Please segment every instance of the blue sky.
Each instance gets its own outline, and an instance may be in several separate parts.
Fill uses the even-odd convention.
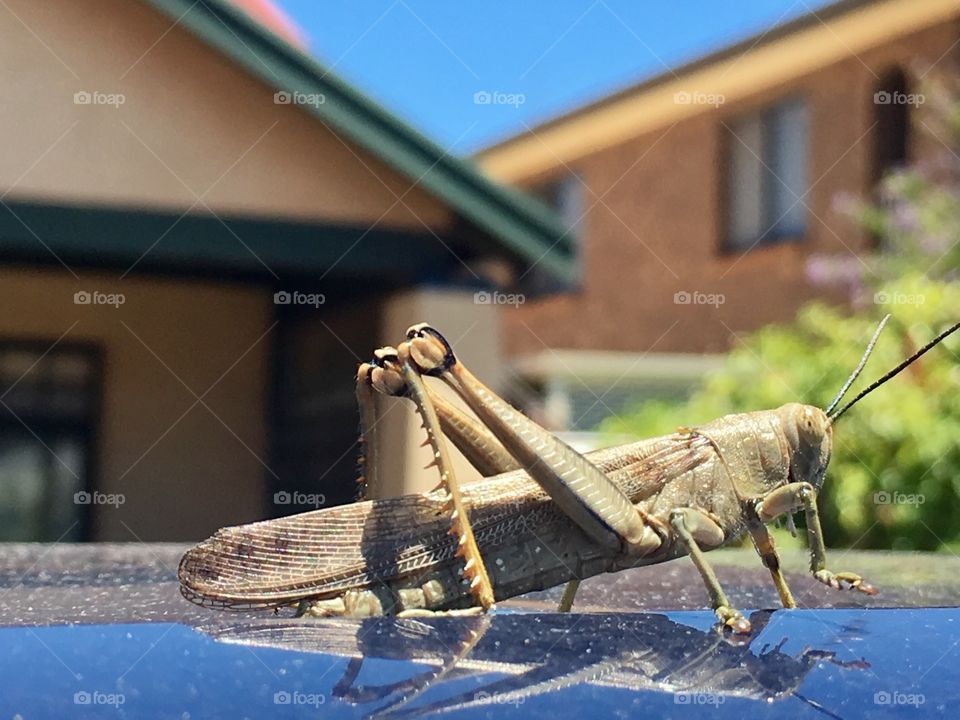
[[[481,4],[430,0],[365,0],[361,2],[318,2],[314,0],[278,0],[278,4],[303,28],[310,39],[310,52],[348,81],[453,152],[466,153],[615,90],[829,4],[829,0],[739,0],[735,3],[700,0],[657,2],[650,0],[554,0],[547,2],[492,0]],[[515,95],[512,104],[477,105],[473,98],[478,90]]]

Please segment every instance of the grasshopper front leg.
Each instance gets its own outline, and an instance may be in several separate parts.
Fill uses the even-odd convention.
[[[763,522],[768,522],[785,513],[790,513],[803,509],[805,513],[808,539],[811,555],[810,570],[816,580],[837,589],[850,588],[869,595],[879,594],[877,590],[859,575],[851,572],[832,572],[826,568],[826,551],[816,502],[817,492],[812,484],[804,482],[786,484],[766,495],[756,507],[757,514]]]
[[[783,607],[790,609],[796,608],[797,604],[792,595],[781,568],[781,562],[772,537],[767,528],[755,513],[748,513],[748,528],[755,547],[765,567],[769,570]]]

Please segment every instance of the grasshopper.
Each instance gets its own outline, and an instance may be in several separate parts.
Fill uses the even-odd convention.
[[[567,583],[560,609],[569,611],[580,579],[689,555],[701,577],[720,625],[737,633],[750,632],[750,623],[728,600],[705,553],[748,533],[786,608],[796,607],[766,523],[804,511],[814,579],[829,586],[873,594],[878,592],[856,573],[829,570],[816,500],[831,455],[833,426],[843,413],[960,327],[953,325],[837,410],[840,401],[861,372],[888,317],[883,319],[857,366],[826,410],[793,402],[772,410],[729,415],[698,427],[582,455],[505,402],[464,367],[445,338],[428,324],[413,325],[398,348],[382,348],[357,371],[357,391],[366,450],[364,486],[376,489],[381,470],[375,451],[375,393],[411,399],[420,415],[442,482],[433,492],[371,500],[221,530],[184,554],[178,570],[183,596],[202,605],[234,609],[297,606],[299,615],[360,617],[393,614],[406,616],[444,612],[467,614],[488,610],[499,600]],[[448,438],[487,477],[459,488],[444,438]],[[427,377],[439,379],[460,396],[475,416],[463,413],[428,386]]]

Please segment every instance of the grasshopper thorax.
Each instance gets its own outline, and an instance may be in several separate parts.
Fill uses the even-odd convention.
[[[822,484],[831,455],[832,445],[832,425],[826,413],[817,407],[798,403],[789,403],[773,411],[779,416],[781,425],[789,450],[789,473],[791,482],[807,482],[819,488]]]

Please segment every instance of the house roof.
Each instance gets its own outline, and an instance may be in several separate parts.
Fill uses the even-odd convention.
[[[960,15],[958,0],[842,0],[814,11],[677,68],[672,69],[545,122],[479,151],[475,156],[480,165],[495,178],[508,182],[522,181],[596,151],[619,144],[641,134],[662,128],[688,117],[713,110],[714,104],[677,101],[677,94],[701,93],[723,98],[723,103],[748,97],[891,40]]]
[[[541,202],[522,192],[496,183],[479,170],[471,160],[455,157],[364,95],[303,52],[283,41],[226,0],[143,0],[278,92],[321,94],[325,102],[299,106],[333,130],[416,183],[420,187],[449,205],[456,214],[491,237],[503,252],[569,281],[575,277],[575,264],[571,241],[558,217]]]
[[[301,28],[293,22],[287,14],[272,0],[229,0],[232,4],[241,9],[260,24],[290,44],[304,49],[307,45],[307,40]]]

